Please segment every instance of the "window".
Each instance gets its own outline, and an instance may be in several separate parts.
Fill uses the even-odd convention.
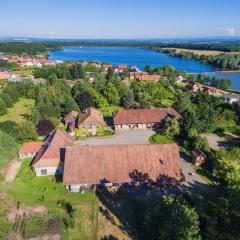
[[[47,169],[42,169],[41,171],[41,175],[47,175]]]

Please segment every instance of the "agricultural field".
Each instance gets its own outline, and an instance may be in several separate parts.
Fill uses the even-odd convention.
[[[211,56],[209,55],[215,56],[223,53],[227,53],[222,51],[206,50],[196,50],[192,49],[176,48],[163,48],[166,49],[172,49],[176,50],[177,53],[184,52],[189,52],[199,55]],[[239,52],[229,52],[226,54],[240,54]]]

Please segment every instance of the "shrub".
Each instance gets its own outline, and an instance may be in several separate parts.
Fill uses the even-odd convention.
[[[6,217],[7,216],[1,215],[0,216],[0,239],[6,239],[10,233],[12,225],[11,227],[11,225],[8,221]]]
[[[51,120],[47,119],[42,119],[44,120],[40,120],[37,125],[37,131],[40,136],[45,136],[50,134],[55,128],[55,127]]]
[[[6,133],[0,130],[0,165],[5,163],[17,157],[17,148],[18,146],[14,138],[10,136]]]

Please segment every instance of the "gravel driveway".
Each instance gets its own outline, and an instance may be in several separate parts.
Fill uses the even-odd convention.
[[[210,133],[206,133],[208,134],[201,134],[202,137],[206,137],[208,141],[210,147],[215,150],[219,150],[220,147],[222,147],[225,139],[221,137],[218,136],[218,135]]]
[[[156,133],[152,130],[148,129],[145,130],[125,130],[120,132],[115,136],[106,137],[102,138],[91,138],[83,140],[78,141],[78,144],[101,145],[113,145],[132,144],[147,144],[149,143],[148,140],[151,135],[155,134]]]

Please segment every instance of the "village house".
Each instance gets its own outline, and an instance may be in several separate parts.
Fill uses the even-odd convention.
[[[105,72],[108,72],[108,69],[113,66],[110,64],[103,64],[102,67],[103,67]]]
[[[22,80],[21,76],[20,75],[20,74],[15,73],[11,75],[8,79],[9,82],[16,82],[14,83],[18,82],[21,82]]]
[[[67,125],[71,123],[76,121],[77,118],[79,113],[76,111],[72,111],[67,114],[65,116],[62,120],[65,125]]]
[[[240,95],[238,94],[224,94],[223,96],[222,94],[222,99],[226,102],[230,104],[237,102],[240,102]]]
[[[102,113],[96,109],[91,107],[90,107],[86,109],[81,113],[79,114],[77,120],[77,126],[78,128],[82,128],[84,132],[88,131],[90,135],[96,135],[97,131],[97,130],[101,125],[105,125],[104,119]]]
[[[124,183],[134,183],[134,179],[130,175],[135,171],[142,173],[147,173],[152,180],[156,181],[159,176],[168,176],[177,180],[181,180],[182,176],[181,163],[177,144],[150,144],[136,145],[132,145],[78,145],[67,147],[66,152],[64,166],[63,182],[69,192],[80,192],[83,187],[87,188],[94,185],[103,184],[106,186],[118,186]]]
[[[118,67],[115,67],[114,71],[116,71],[114,72],[118,74],[123,73],[124,70],[128,70],[128,66],[126,65],[122,65],[124,64],[120,65],[116,66]]]
[[[200,166],[205,163],[205,162],[207,158],[205,154],[201,151],[200,150],[196,150],[192,152],[192,160],[193,164],[197,165],[195,166]]]
[[[182,75],[181,74],[177,74],[175,82],[178,83],[182,83],[183,79]]]
[[[129,73],[133,73],[142,72],[135,66],[131,66],[129,69]]]
[[[158,128],[163,120],[167,117],[175,117],[179,119],[180,115],[177,111],[172,108],[160,108],[156,109],[140,109],[120,110],[113,113],[113,118],[115,130],[136,129],[157,128]]]
[[[97,78],[97,74],[94,72],[86,72],[87,75],[90,81],[92,82]]]
[[[187,89],[194,93],[201,92],[203,91],[203,87],[200,85],[194,82],[187,84],[186,87]]]
[[[143,81],[159,81],[160,79],[160,75],[155,74],[153,75],[147,74],[143,74],[138,77],[137,78],[138,80]]]
[[[36,176],[57,175],[61,175],[63,172],[64,161],[65,155],[65,148],[68,146],[72,146],[74,143],[71,137],[66,133],[59,130],[56,130],[47,140],[45,144],[41,147],[39,151],[38,151],[31,164],[32,166],[35,170]]]
[[[0,71],[0,80],[4,79],[8,79],[10,76],[8,72],[6,71]]]
[[[203,91],[211,95],[217,95],[217,93],[218,93],[216,88],[212,87],[205,87],[204,86]]]
[[[19,152],[19,158],[22,159],[29,158],[33,158],[45,143],[46,142],[27,142],[29,143],[25,143],[20,147]]]
[[[77,81],[71,80],[65,80],[66,84],[70,87],[72,88],[73,87],[76,85]]]
[[[140,71],[141,72],[130,72],[130,79],[137,79],[141,76],[145,74],[144,73]]]

